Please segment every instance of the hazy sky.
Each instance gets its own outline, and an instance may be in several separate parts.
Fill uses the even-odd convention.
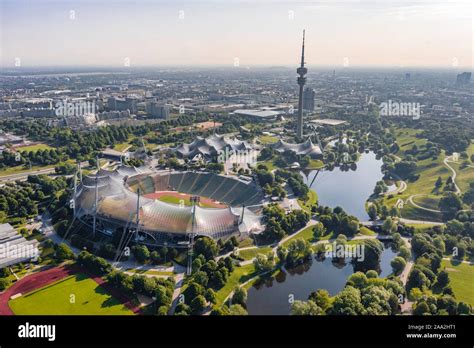
[[[431,1],[353,1],[279,1],[275,0],[251,1],[234,1],[200,0],[195,1],[111,0],[90,1],[86,0],[0,0],[0,66],[13,67],[17,57],[24,67],[42,65],[53,66],[70,65],[123,66],[128,61],[131,66],[158,65],[233,65],[238,60],[239,65],[297,65],[299,60],[302,28],[306,29],[307,41],[306,60],[309,65],[330,66],[342,66],[345,62],[350,66],[407,66],[473,67],[473,2],[469,0]]]

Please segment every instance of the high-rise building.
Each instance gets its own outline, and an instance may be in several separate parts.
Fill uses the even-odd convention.
[[[300,67],[297,68],[297,72],[298,76],[297,80],[299,87],[299,99],[298,106],[297,125],[296,134],[298,138],[303,138],[303,92],[306,79],[307,68],[303,65],[305,64],[304,59],[304,50],[305,30],[303,30],[302,52],[301,57],[301,62]]]
[[[471,77],[471,72],[464,72],[462,73],[457,75],[456,83],[459,85],[465,85],[470,83]]]
[[[158,102],[154,101],[150,102],[147,102],[146,107],[146,111],[152,118],[169,119],[169,107],[163,104],[159,104]]]
[[[314,89],[310,88],[306,88],[304,91],[303,98],[303,110],[312,111],[316,110],[315,109],[315,101],[316,93]]]

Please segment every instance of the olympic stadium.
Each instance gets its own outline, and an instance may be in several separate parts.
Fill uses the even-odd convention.
[[[137,229],[136,240],[148,245],[177,244],[195,236],[206,236],[216,239],[223,239],[235,235],[258,233],[264,230],[260,214],[264,198],[261,188],[250,179],[246,179],[206,172],[174,171],[157,171],[142,167],[138,168],[121,165],[112,171],[102,169],[95,175],[80,177],[74,189],[74,211],[75,217],[96,231],[110,235],[118,228]],[[166,197],[168,201],[160,199]]]

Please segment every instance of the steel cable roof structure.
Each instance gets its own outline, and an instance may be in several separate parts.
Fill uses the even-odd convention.
[[[276,143],[269,145],[277,151],[281,153],[285,151],[289,151],[293,152],[298,155],[307,155],[313,158],[318,158],[322,157],[322,151],[320,146],[313,144],[309,136],[308,139],[304,142],[296,144],[288,143],[280,139]]]
[[[201,156],[206,159],[210,159],[226,149],[234,151],[246,151],[254,149],[249,143],[235,139],[228,138],[224,136],[214,134],[206,138],[198,137],[191,143],[187,144],[182,144],[177,147],[172,149],[172,152],[176,153],[179,157],[192,159],[196,156]]]
[[[264,228],[256,209],[247,206],[259,206],[263,200],[263,194],[257,185],[227,176],[204,172],[185,172],[153,171],[147,168],[136,168],[123,165],[112,171],[101,170],[95,175],[82,177],[75,189],[74,199],[75,217],[87,223],[91,223],[91,216],[97,219],[97,230],[110,234],[110,229],[138,221],[138,228],[149,244],[159,244],[162,240],[186,238],[191,235],[201,235],[217,239],[240,233],[260,233]],[[173,191],[211,198],[229,206],[224,208],[204,208],[197,205],[187,206],[169,203],[145,197],[148,194],[160,191]]]

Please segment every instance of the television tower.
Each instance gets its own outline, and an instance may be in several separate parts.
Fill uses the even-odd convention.
[[[302,52],[301,59],[301,64],[299,68],[297,68],[297,73],[299,76],[297,80],[299,87],[299,97],[298,108],[297,123],[297,127],[296,134],[298,138],[302,139],[303,135],[303,92],[306,79],[307,68],[303,66],[305,65],[304,58],[304,52],[305,30],[303,30]]]

